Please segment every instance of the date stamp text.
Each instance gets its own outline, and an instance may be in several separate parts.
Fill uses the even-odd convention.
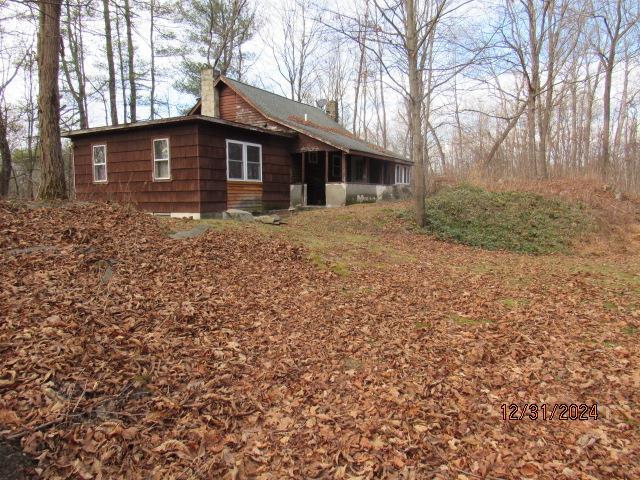
[[[505,403],[501,405],[502,418],[506,421],[529,420],[537,420],[550,421],[555,419],[560,420],[576,420],[585,421],[598,419],[598,408],[597,404],[543,404],[527,403],[523,405]]]

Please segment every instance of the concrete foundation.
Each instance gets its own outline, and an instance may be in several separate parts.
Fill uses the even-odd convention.
[[[326,185],[326,191],[327,207],[333,207],[361,203],[370,203],[382,200],[389,200],[407,198],[412,194],[408,185],[388,185],[370,184],[348,183],[332,183]]]
[[[408,198],[412,195],[409,185],[388,185],[334,182],[326,184],[325,194],[327,207],[336,207],[360,203],[371,203],[382,200],[395,200]],[[301,206],[306,206],[306,184],[294,184],[290,186],[290,199],[292,207]]]
[[[290,205],[293,207],[301,206],[305,206],[307,202],[306,201],[306,184],[290,184]]]
[[[201,214],[199,213],[191,213],[177,212],[173,212],[169,214],[171,218],[191,218],[195,220],[197,220],[201,219]]]
[[[345,183],[327,183],[326,186],[325,197],[326,195],[326,207],[333,207],[344,206],[346,203],[346,194],[347,188]]]

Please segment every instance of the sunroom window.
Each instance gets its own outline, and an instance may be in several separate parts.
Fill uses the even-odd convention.
[[[408,166],[396,165],[395,170],[395,184],[410,184],[410,170]]]
[[[227,140],[227,176],[229,180],[250,181],[262,181],[262,158],[261,145],[231,140]]]

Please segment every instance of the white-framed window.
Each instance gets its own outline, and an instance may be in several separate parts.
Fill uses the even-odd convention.
[[[168,137],[161,139],[153,139],[153,180],[171,180],[170,163],[170,146]]]
[[[395,184],[410,184],[410,167],[400,165],[396,165],[395,170]]]
[[[93,179],[94,183],[103,183],[107,182],[107,145],[94,145],[92,148],[92,157]]]
[[[232,140],[226,140],[227,160],[227,176],[228,180],[246,181],[262,181],[262,150],[261,145],[251,143]]]

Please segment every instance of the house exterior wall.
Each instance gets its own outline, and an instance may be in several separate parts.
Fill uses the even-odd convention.
[[[80,200],[93,201],[109,201],[134,204],[143,210],[158,213],[170,213],[174,212],[195,213],[200,212],[200,185],[198,164],[197,127],[194,123],[172,126],[157,126],[153,128],[111,132],[101,132],[73,139],[73,145],[76,198]],[[170,180],[153,181],[153,154],[152,149],[153,139],[169,138],[171,176]],[[107,145],[107,181],[103,183],[93,182],[92,159],[92,149],[93,145]]]
[[[258,211],[263,209],[262,203],[263,193],[263,187],[261,182],[237,182],[229,181],[227,185],[227,208],[240,209],[250,211]]]
[[[336,149],[329,145],[319,141],[315,139],[299,133],[295,148],[295,152],[325,151],[331,151]]]
[[[269,120],[256,109],[246,101],[232,89],[223,83],[219,83],[216,88],[219,90],[219,108],[220,118],[230,121],[266,128],[273,128],[282,131],[287,130],[280,125]]]
[[[233,207],[238,208],[242,206],[254,210],[288,208],[290,201],[290,184],[291,146],[293,139],[271,135],[226,125],[196,122],[172,126],[160,125],[121,131],[98,132],[73,139],[76,199],[90,201],[110,201],[133,204],[142,210],[155,213],[191,215],[195,217],[212,215]],[[226,139],[256,143],[262,145],[262,182],[227,182],[226,151]],[[153,180],[153,139],[169,138],[171,180]],[[92,164],[92,145],[107,145],[107,183],[93,183]]]
[[[291,156],[290,151],[293,139],[269,134],[249,131],[239,128],[221,125],[201,124],[198,137],[200,153],[202,201],[202,212],[219,212],[229,208],[242,208],[254,211],[288,208],[289,204]],[[260,144],[262,148],[262,182],[227,181],[226,162],[226,139]]]

